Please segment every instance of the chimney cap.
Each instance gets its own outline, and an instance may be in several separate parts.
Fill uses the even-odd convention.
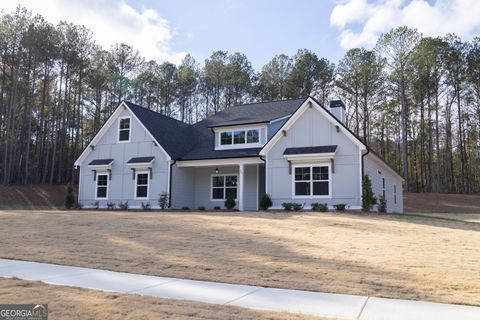
[[[341,101],[343,100],[331,100],[330,102],[330,106],[331,110],[333,108],[342,107],[343,109],[347,109],[346,108],[345,104]]]

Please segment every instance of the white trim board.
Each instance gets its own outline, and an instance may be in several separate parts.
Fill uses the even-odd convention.
[[[176,161],[176,167],[204,167],[213,166],[211,167],[220,166],[236,166],[242,164],[246,165],[253,164],[260,164],[264,162],[258,157],[250,157],[246,158],[239,158],[217,159],[193,160],[180,161]]]

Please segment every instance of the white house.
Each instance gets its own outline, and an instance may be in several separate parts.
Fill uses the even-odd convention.
[[[383,196],[387,200],[387,211],[403,212],[402,178],[381,159],[344,124],[345,107],[341,101],[331,101],[329,111],[310,96],[305,98],[248,104],[230,107],[191,126],[129,102],[122,102],[74,164],[80,168],[79,201],[85,208],[97,201],[103,207],[109,202],[117,203],[127,201],[131,207],[140,207],[143,202],[155,207],[160,194],[165,192],[170,194],[170,208],[223,207],[224,200],[229,194],[235,198],[239,210],[258,210],[260,199],[264,193],[270,194],[274,208],[281,208],[282,202],[298,202],[309,208],[311,203],[325,203],[332,207],[336,204],[345,204],[351,209],[361,209],[362,181],[364,174],[368,174],[372,181],[373,190],[379,198]]]

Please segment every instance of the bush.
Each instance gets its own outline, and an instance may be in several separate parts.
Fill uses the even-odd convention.
[[[217,210],[221,210],[221,207],[220,206],[216,206],[212,209]]]
[[[67,188],[67,193],[65,197],[65,205],[66,209],[70,209],[74,206],[75,202],[75,197],[73,188],[70,184]]]
[[[120,209],[121,210],[127,210],[129,209],[129,205],[128,201],[124,202],[119,202],[118,206]]]
[[[232,210],[236,205],[236,203],[234,199],[230,194],[226,199],[224,203],[225,208],[229,209],[227,210]]]
[[[383,196],[381,197],[380,198],[380,199],[378,207],[378,211],[382,213],[386,213],[387,211],[387,201]]]
[[[151,207],[150,203],[146,202],[148,203],[142,203],[144,202],[141,203],[142,209],[146,211],[146,210],[150,210],[151,208]]]
[[[328,210],[328,206],[325,202],[324,204],[320,203],[312,203],[311,205],[312,211],[327,212]]]
[[[159,199],[158,198],[158,203],[161,209],[161,210],[165,210],[165,209],[167,206],[169,201],[169,197],[168,193],[164,192],[162,194],[161,192]]]
[[[340,211],[341,212],[345,211],[346,207],[346,204],[335,204],[334,206],[336,210],[336,211]]]
[[[91,203],[91,205],[94,209],[98,210],[99,208],[99,201],[94,201],[96,202]]]
[[[114,202],[107,202],[107,209],[111,209],[111,210],[115,209],[116,205]]]
[[[268,195],[270,194],[264,194],[261,199],[260,204],[260,208],[265,211],[269,209],[273,204],[270,196]]]
[[[366,212],[370,211],[373,207],[373,206],[377,204],[377,199],[372,190],[372,183],[367,173],[364,177],[362,184],[362,210]]]
[[[78,209],[82,209],[83,207],[83,205],[79,202],[78,201],[76,208]]]
[[[191,209],[187,206],[185,206],[180,209],[186,211],[190,210]]]
[[[286,203],[282,203],[282,207],[283,207],[285,211],[299,211],[303,209],[303,205],[302,205],[298,203],[288,203],[284,202]]]
[[[199,206],[197,209],[200,211],[204,211],[207,209],[203,206]]]

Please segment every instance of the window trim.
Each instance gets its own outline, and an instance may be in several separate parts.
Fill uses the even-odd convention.
[[[226,180],[225,176],[235,176],[237,179],[237,187],[236,185],[237,193],[237,197],[233,199],[237,202],[238,201],[239,189],[239,174],[237,173],[223,173],[221,174],[212,174],[210,177],[210,201],[224,201],[226,200],[225,193],[226,185],[225,180]],[[214,199],[213,196],[213,177],[217,177],[215,176],[223,176],[224,178],[224,186],[222,187],[223,191],[224,198],[222,199]],[[221,187],[217,187],[215,188],[219,188]]]
[[[216,143],[216,150],[233,149],[250,148],[261,147],[263,146],[262,129],[266,127],[235,127],[233,128],[223,129],[216,131],[218,134],[218,143]],[[245,142],[243,143],[234,143],[234,132],[244,132],[244,136]],[[248,131],[252,130],[257,131],[258,135],[258,142],[248,142]],[[231,134],[231,144],[222,144],[222,137],[221,139],[222,134],[227,132]]]
[[[143,170],[137,171],[136,169],[135,174],[135,179],[134,198],[136,200],[147,200],[149,199],[150,183],[150,171],[148,170]],[[140,174],[147,174],[147,196],[145,197],[137,197],[138,178],[139,173]]]
[[[119,117],[118,121],[117,130],[117,142],[120,143],[127,143],[131,142],[132,122],[132,117],[130,116],[121,116],[123,117]],[[127,140],[120,140],[120,124],[122,119],[129,119],[129,139]],[[127,129],[123,129],[121,130],[125,130]]]
[[[332,179],[331,162],[319,162],[317,163],[306,163],[292,164],[291,179],[292,199],[307,199],[328,198],[332,198]],[[328,195],[312,195],[313,189],[313,167],[328,167]],[[303,195],[297,196],[295,193],[295,169],[302,167],[310,167],[310,195]]]
[[[109,190],[110,173],[107,171],[105,172],[96,173],[95,188],[95,200],[108,200]],[[98,188],[99,176],[103,176],[101,175],[105,175],[107,176],[106,195],[105,197],[98,197]]]

